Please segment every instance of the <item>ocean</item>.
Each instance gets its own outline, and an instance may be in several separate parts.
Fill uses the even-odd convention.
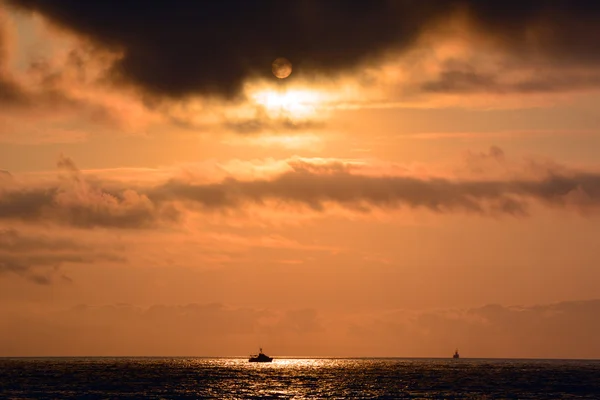
[[[0,398],[5,399],[325,399],[583,399],[600,399],[600,361],[559,360],[432,359],[276,359],[271,363],[248,363],[246,359],[224,358],[0,358]]]

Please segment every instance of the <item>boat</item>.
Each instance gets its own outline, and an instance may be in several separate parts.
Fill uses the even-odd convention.
[[[461,358],[460,357],[458,351],[458,349],[456,349],[454,354],[453,357],[455,359]]]
[[[260,348],[259,353],[260,354],[254,355],[250,355],[249,362],[272,362],[273,358],[268,356],[264,354],[262,348]]]

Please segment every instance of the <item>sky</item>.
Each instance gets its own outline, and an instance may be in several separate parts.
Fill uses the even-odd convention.
[[[389,0],[351,1],[148,1],[0,0],[0,356],[164,355],[243,356],[262,348],[271,356],[450,357],[457,347],[463,357],[600,358],[600,215],[600,55],[600,4],[596,1]],[[291,61],[292,73],[286,78],[275,77],[271,64],[281,56]]]

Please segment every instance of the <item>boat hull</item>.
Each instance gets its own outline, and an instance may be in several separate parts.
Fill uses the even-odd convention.
[[[247,361],[252,362],[256,362],[261,363],[272,362],[273,358],[269,357],[261,359],[255,358],[251,358]]]

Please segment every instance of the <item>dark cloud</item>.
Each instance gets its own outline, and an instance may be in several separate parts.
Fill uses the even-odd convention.
[[[132,190],[124,189],[115,191],[93,185],[89,186],[84,184],[80,187],[64,187],[60,186],[37,188],[26,188],[22,187],[11,190],[0,190],[0,219],[15,219],[34,222],[54,222],[83,228],[102,227],[127,228],[145,228],[154,227],[159,221],[176,220],[178,215],[176,211],[168,207],[164,208],[151,202],[147,197]]]
[[[54,201],[55,196],[57,192],[56,188],[16,188],[12,187],[4,190],[0,189],[0,218],[4,219],[9,218],[13,218],[27,220],[38,220],[42,215],[44,208],[51,205]]]
[[[467,4],[471,19],[481,32],[491,35],[498,45],[502,45],[512,53],[523,58],[551,57],[556,63],[562,64],[600,61],[599,55],[591,50],[600,44],[598,33],[598,22],[600,22],[600,4],[593,0],[574,1],[566,0],[528,0],[516,2],[499,2],[491,0],[466,0],[461,2]]]
[[[395,45],[402,46],[411,42],[420,30],[422,21],[434,16],[438,11],[424,6],[408,7],[415,1],[393,2],[382,1],[364,2],[331,1],[325,2],[307,0],[287,2],[268,0],[259,2],[235,1],[204,2],[120,1],[91,2],[84,4],[69,0],[53,2],[19,0],[10,2],[23,8],[40,11],[55,21],[107,46],[124,51],[124,56],[113,68],[114,75],[125,78],[155,93],[179,96],[195,93],[216,94],[231,96],[237,94],[243,81],[250,76],[270,76],[271,63],[277,56],[284,55],[293,61],[296,71],[308,66],[331,73],[376,55],[384,48]]]
[[[422,208],[437,212],[471,212],[481,214],[496,213],[522,215],[526,214],[528,202],[532,200],[555,206],[565,206],[572,203],[576,206],[597,208],[600,204],[600,174],[578,174],[570,176],[551,175],[538,180],[474,181],[388,176],[368,176],[343,172],[323,174],[306,171],[298,171],[284,174],[271,180],[244,181],[229,179],[217,184],[194,184],[178,181],[173,181],[151,190],[148,196],[157,201],[175,200],[195,202],[208,209],[235,208],[250,203],[262,204],[270,200],[307,206],[318,211],[326,209],[328,204],[336,204],[353,209],[366,211],[372,208]]]
[[[83,3],[76,0],[10,0],[11,4],[23,9],[39,11],[57,23],[93,40],[103,46],[124,52],[123,57],[112,66],[112,78],[131,82],[151,93],[176,97],[194,94],[214,94],[231,98],[237,95],[245,79],[271,76],[271,63],[277,56],[285,56],[295,64],[291,79],[300,74],[335,74],[376,60],[387,51],[401,51],[410,47],[423,31],[455,15],[453,11],[464,10],[479,33],[493,38],[498,47],[524,58],[545,57],[561,63],[599,62],[600,58],[595,50],[599,44],[600,5],[597,1],[579,0],[499,2],[495,0],[450,0],[431,2],[411,0],[331,1],[305,0],[288,1],[272,0],[253,2],[242,0],[224,0],[216,2],[162,1],[100,1]]]
[[[66,263],[89,263],[97,261],[122,261],[122,258],[105,248],[100,252],[91,246],[76,242],[72,239],[42,235],[24,234],[14,229],[0,229],[0,273],[13,273],[28,279],[37,284],[50,284],[57,276],[69,280],[66,276],[60,274],[60,267]]]
[[[503,94],[510,93],[518,93],[523,94],[564,92],[600,88],[600,76],[597,72],[587,73],[564,71],[549,73],[542,73],[538,72],[537,76],[532,76],[513,81],[507,81],[503,79],[512,71],[502,71],[495,73],[478,72],[473,66],[467,66],[463,69],[450,69],[442,71],[437,78],[421,84],[421,88],[424,92],[439,93],[459,93],[464,94],[487,93]]]
[[[100,182],[90,179],[85,179],[70,158],[61,156],[57,164],[60,169],[67,172],[61,184],[34,186],[13,185],[0,188],[0,219],[14,219],[41,222],[46,221],[57,222],[68,225],[87,228],[96,227],[144,228],[156,225],[159,220],[172,220],[178,218],[175,210],[167,206],[156,205],[145,196],[127,188],[110,188]]]
[[[86,249],[86,247],[80,244],[64,238],[60,238],[44,236],[27,236],[14,229],[2,229],[0,232],[0,250],[14,252],[26,252],[34,250],[46,251],[50,250],[55,251],[73,251]]]

